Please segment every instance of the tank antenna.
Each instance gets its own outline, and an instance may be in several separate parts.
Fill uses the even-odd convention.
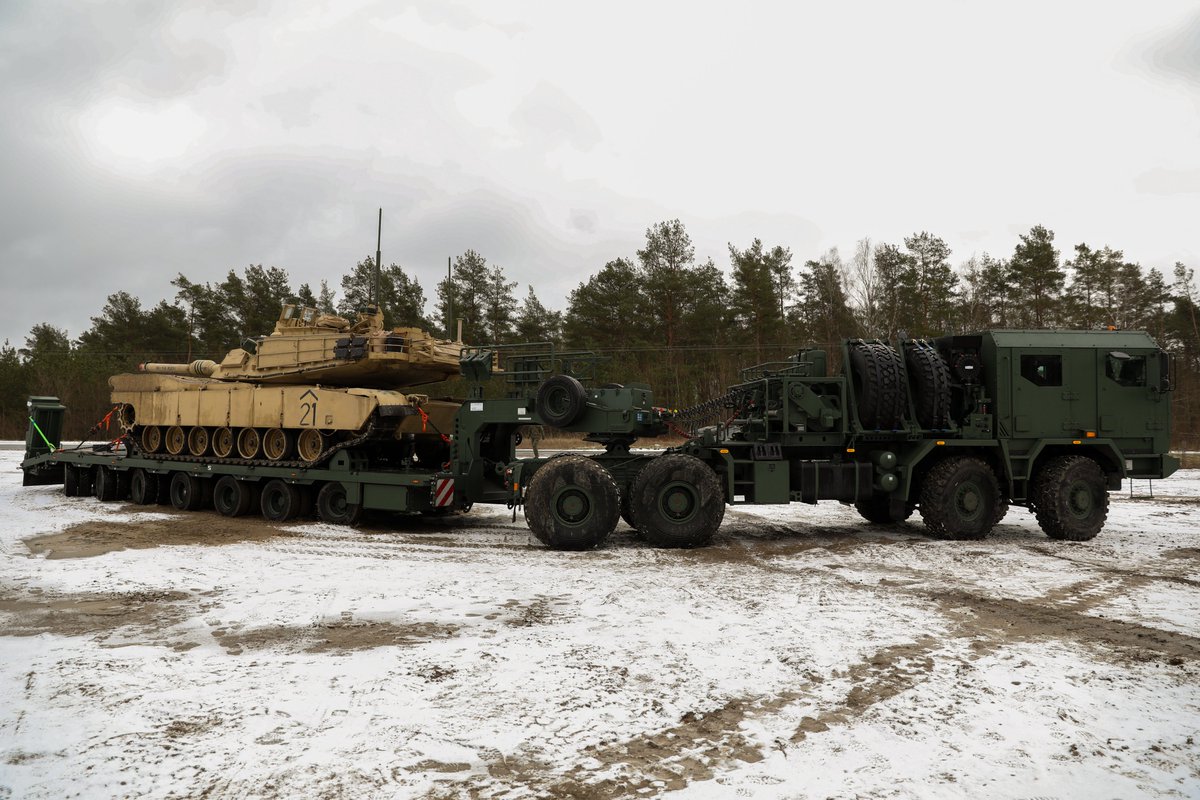
[[[368,300],[368,305],[375,305],[378,303],[379,285],[381,265],[381,241],[382,219],[382,207],[379,211],[377,235],[377,247],[376,256]]]

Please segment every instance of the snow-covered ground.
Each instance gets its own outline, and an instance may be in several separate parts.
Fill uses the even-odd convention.
[[[352,531],[314,523],[282,525],[63,497],[58,487],[20,488],[19,452],[4,452],[0,465],[0,797],[645,797],[1200,797],[1200,471],[1184,471],[1169,480],[1115,493],[1108,526],[1091,544],[1052,543],[1023,510],[1014,510],[986,542],[956,543],[927,540],[919,522],[870,528],[840,504],[731,509],[714,547],[685,552],[648,549],[622,524],[606,549],[582,554],[545,551],[503,507],[437,520],[382,518]]]

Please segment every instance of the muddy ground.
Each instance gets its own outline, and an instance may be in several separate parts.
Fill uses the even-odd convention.
[[[547,552],[501,507],[438,520],[375,518],[354,531],[309,522],[287,525],[64,498],[51,487],[22,489],[8,469],[2,487],[0,620],[0,797],[118,796],[313,797],[957,797],[1200,796],[1200,475],[1190,472],[1154,486],[1156,498],[1116,494],[1108,528],[1091,544],[1054,543],[1042,535],[1030,515],[1015,509],[988,541],[970,543],[931,541],[918,522],[870,527],[838,504],[731,510],[713,547],[685,552],[649,549],[623,524],[605,549],[585,554]]]

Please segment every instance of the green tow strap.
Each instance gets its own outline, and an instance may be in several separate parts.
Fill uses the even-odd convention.
[[[55,447],[49,440],[40,428],[32,416],[30,416],[29,420],[33,427],[41,437],[50,451],[54,451]]]

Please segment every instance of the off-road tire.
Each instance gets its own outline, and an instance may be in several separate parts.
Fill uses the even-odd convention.
[[[341,482],[327,482],[319,491],[316,501],[317,512],[320,519],[326,523],[350,526],[356,525],[360,521],[362,514],[362,504],[349,504],[345,487]]]
[[[217,512],[223,516],[230,517],[237,517],[246,515],[256,507],[256,486],[250,482],[240,481],[229,474],[216,480],[213,490],[213,505]]]
[[[867,498],[858,500],[855,504],[855,508],[864,519],[873,524],[897,524],[903,522],[909,518],[915,509],[913,505],[906,503],[902,514],[898,515],[892,513],[890,498],[890,494],[872,494]]]
[[[208,495],[211,490],[206,480],[185,472],[176,472],[171,475],[169,484],[171,505],[179,511],[191,511],[198,510],[204,507],[209,499]]]
[[[702,546],[710,542],[720,525],[725,512],[725,496],[720,480],[712,468],[694,456],[678,453],[654,457],[639,473],[632,484],[629,502],[635,527],[654,547],[687,548]]]
[[[576,454],[550,459],[540,467],[529,480],[524,497],[524,514],[530,530],[537,539],[551,548],[563,550],[587,550],[601,545],[615,528],[619,513],[619,492],[611,474],[591,459]]]
[[[159,494],[159,483],[162,476],[147,471],[141,468],[130,471],[130,498],[133,503],[143,505],[149,505],[157,502]]]
[[[627,486],[624,491],[620,491],[620,516],[623,521],[637,532],[637,527],[634,520],[631,504],[630,502],[632,494],[632,486]]]
[[[576,421],[586,406],[586,393],[581,383],[573,377],[565,375],[556,375],[547,379],[539,386],[536,396],[536,411],[546,423],[554,427],[564,427]]]
[[[297,486],[278,479],[274,479],[268,482],[262,489],[260,501],[260,508],[263,517],[273,522],[286,522],[294,519],[302,513],[303,507],[303,499],[300,491]]]
[[[907,394],[904,386],[902,365],[899,354],[890,346],[880,343],[856,343],[850,349],[851,372],[856,398],[859,421],[864,429],[879,430],[895,430],[901,427],[907,404]]]
[[[1034,478],[1031,495],[1036,518],[1043,531],[1053,540],[1086,541],[1093,539],[1103,527],[1107,517],[1109,500],[1105,475],[1098,462],[1081,455],[1067,455],[1053,458],[1042,467]]]
[[[998,481],[995,474],[986,462],[974,456],[952,456],[934,465],[925,476],[921,486],[919,505],[923,521],[934,536],[951,539],[976,540],[985,538],[992,529],[1001,495]]]
[[[945,361],[933,346],[923,340],[916,340],[906,350],[906,361],[909,379],[914,391],[914,402],[917,421],[923,429],[939,430],[948,428],[950,423],[951,397],[951,378],[949,369]]]

